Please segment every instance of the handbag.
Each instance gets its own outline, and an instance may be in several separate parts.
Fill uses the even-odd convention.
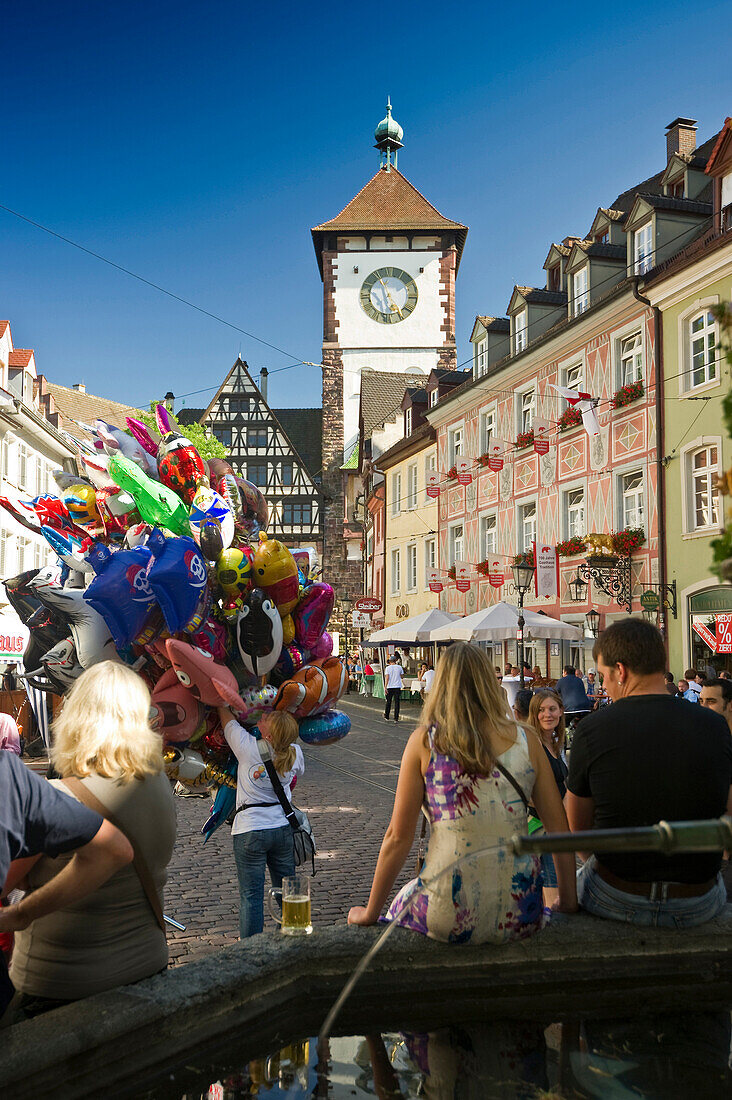
[[[536,814],[519,783],[508,769],[495,760],[494,765],[495,767],[511,785],[518,794],[524,804],[527,814],[527,830],[529,835],[534,835],[539,832],[544,833],[544,826]]]
[[[80,779],[76,777],[68,777],[61,780],[64,785],[73,793],[78,800],[114,825],[127,839],[133,848],[134,856],[133,865],[157,922],[165,936],[166,928],[162,907],[148,866],[134,838],[130,836],[102,802],[92,794]]]
[[[317,850],[312,827],[306,813],[290,803],[273,763],[268,743],[261,739],[257,741],[257,746],[275,794],[293,832],[295,866],[298,867],[310,861],[312,866],[312,875],[316,873],[314,861]],[[235,814],[247,809],[277,805],[271,802],[244,804],[236,809]]]

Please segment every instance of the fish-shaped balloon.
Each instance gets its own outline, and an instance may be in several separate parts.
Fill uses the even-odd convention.
[[[207,478],[205,465],[199,453],[188,438],[181,433],[164,405],[157,405],[156,410],[156,421],[162,437],[157,450],[157,466],[161,481],[176,492],[190,506],[198,488]]]
[[[145,523],[161,527],[180,535],[191,535],[191,530],[188,515],[188,510],[183,500],[168,487],[149,478],[137,464],[121,455],[114,455],[109,462],[109,471],[116,484],[131,494],[134,499],[141,517]]]

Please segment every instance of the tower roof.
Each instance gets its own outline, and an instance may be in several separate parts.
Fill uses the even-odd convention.
[[[468,231],[465,225],[444,217],[398,170],[392,167],[390,171],[380,169],[336,217],[313,228],[312,232],[315,249],[322,272],[321,252],[323,236],[328,233],[342,233],[365,232],[403,233],[407,231],[455,231],[456,237],[458,266]]]

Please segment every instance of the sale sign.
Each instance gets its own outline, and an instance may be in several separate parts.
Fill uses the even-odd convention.
[[[504,464],[504,455],[509,447],[505,440],[491,438],[487,451],[488,456],[488,460],[487,464],[489,469],[495,472],[502,471]]]
[[[502,561],[500,560],[489,561],[488,574],[488,579],[491,586],[498,588],[504,584],[504,577]]]
[[[714,616],[715,620],[716,640],[716,652],[720,654],[732,654],[732,614],[726,613],[719,613]]]
[[[559,591],[558,580],[558,557],[555,546],[545,545],[534,542],[534,559],[536,564],[535,575],[535,592],[536,596],[556,597]]]
[[[429,590],[434,593],[442,593],[444,586],[441,579],[440,570],[434,568],[427,570],[427,581]]]
[[[534,417],[532,424],[532,428],[534,433],[534,449],[537,454],[542,455],[548,452],[550,445],[549,436],[554,426],[553,422],[548,420]]]
[[[470,567],[469,563],[461,561],[455,561],[455,580],[458,591],[465,592],[469,590],[471,585],[470,576]]]
[[[469,485],[472,481],[472,467],[474,463],[474,459],[469,456],[458,456],[456,459],[456,472],[458,484]]]
[[[695,631],[709,647],[713,652],[717,652],[717,640],[715,636],[703,623],[692,620],[692,627]]]
[[[440,480],[441,474],[435,470],[428,472],[426,479],[426,492],[427,496],[432,498],[439,497],[440,491]]]

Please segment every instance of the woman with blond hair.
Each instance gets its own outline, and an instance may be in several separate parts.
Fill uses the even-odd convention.
[[[103,661],[84,672],[74,684],[55,723],[51,761],[61,778],[53,784],[109,819],[125,833],[135,850],[135,862],[125,866],[94,892],[69,907],[39,919],[17,935],[10,973],[21,1008],[28,1017],[58,1005],[148,977],[168,966],[168,949],[162,923],[163,889],[176,835],[175,810],[170,784],[164,772],[161,737],[149,725],[150,696],[142,679],[123,664]],[[72,854],[55,858],[43,857],[29,870],[24,886],[32,892],[56,876]]]
[[[416,824],[424,800],[431,825],[428,851],[420,877],[403,888],[393,902],[386,917],[442,942],[502,942],[528,936],[544,927],[540,864],[534,856],[515,856],[510,847],[511,836],[527,832],[527,805],[530,800],[538,807],[549,830],[568,831],[566,816],[548,763],[538,741],[507,715],[505,699],[485,651],[465,643],[454,643],[441,657],[432,689],[423,707],[419,726],[409,738],[402,760],[392,817],[379,854],[368,904],[350,909],[349,924],[375,924],[413,843]],[[577,909],[574,856],[557,856],[560,886],[557,908],[571,913]]]
[[[528,723],[534,730],[542,746],[553,775],[562,802],[566,794],[566,781],[568,774],[568,767],[564,759],[564,752],[566,736],[564,709],[560,696],[552,689],[539,689],[532,697],[529,709]],[[551,905],[556,898],[558,882],[555,864],[551,854],[545,854],[541,858],[544,887],[544,901]],[[532,817],[541,819],[541,814],[532,807]]]

